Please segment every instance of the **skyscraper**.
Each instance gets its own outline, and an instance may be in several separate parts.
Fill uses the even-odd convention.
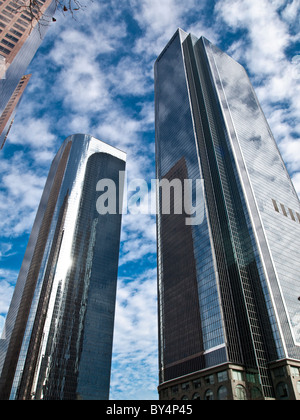
[[[125,170],[125,153],[90,136],[78,134],[67,138],[53,160],[30,237],[7,317],[0,345],[0,399],[43,399],[47,400],[64,399],[108,399],[109,393],[111,359],[121,220],[121,211],[114,214],[98,214],[97,201],[100,195],[97,185],[100,180],[108,179],[114,182],[117,191],[116,202],[117,210],[122,201],[123,183],[119,173]]]
[[[186,223],[186,213],[162,214],[162,190],[158,194],[159,215],[157,219],[158,259],[160,399],[300,399],[300,262],[298,252],[300,248],[300,207],[299,200],[255,93],[244,68],[202,36],[200,39],[179,29],[156,60],[155,67],[155,93],[157,178],[170,181],[189,179],[193,181],[193,207],[199,211],[195,223]]]
[[[0,5],[0,148],[3,148],[15,114],[17,106],[30,77],[25,75],[26,70],[34,56],[42,41],[48,28],[51,18],[54,13],[56,4],[54,0],[37,0],[35,7],[29,8],[30,0],[3,0]]]

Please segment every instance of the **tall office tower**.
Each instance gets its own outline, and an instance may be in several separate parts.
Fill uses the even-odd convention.
[[[101,196],[98,181],[109,179],[116,187],[116,210],[122,202],[123,182],[118,173],[125,170],[126,154],[90,136],[80,134],[67,137],[53,161],[44,190],[28,244],[7,317],[0,345],[0,399],[26,400],[30,399],[41,400],[109,399],[109,389],[115,304],[121,221],[121,212],[99,214],[98,200]]]
[[[163,212],[163,190],[158,193],[158,255],[160,399],[300,399],[300,209],[299,200],[253,89],[244,68],[207,40],[178,30],[155,62],[155,90],[157,178],[169,180],[169,188],[185,178],[193,181],[193,200],[191,204],[196,212],[194,220],[188,217],[190,212],[184,207],[186,213],[178,211],[180,194],[175,191],[174,212],[168,215]]]
[[[29,8],[30,0],[4,0],[0,2],[0,148],[2,149],[4,145],[16,112],[16,108],[30,77],[24,75],[28,66],[33,58],[43,39],[47,30],[56,6],[55,0],[36,0],[35,7]]]

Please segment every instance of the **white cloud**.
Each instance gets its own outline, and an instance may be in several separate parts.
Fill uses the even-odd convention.
[[[294,184],[296,191],[300,198],[300,172],[297,173],[293,175],[292,180]]]
[[[198,13],[200,18],[200,14],[207,1],[188,0],[184,1],[178,0],[130,0],[133,15],[143,32],[143,35],[137,38],[135,50],[138,53],[146,54],[146,57],[154,59],[159,54],[179,26],[183,29],[188,26],[188,18],[192,13],[194,18]]]
[[[216,5],[216,12],[226,23],[234,29],[246,29],[248,32],[248,37],[250,44],[244,51],[244,56],[249,69],[256,74],[264,75],[274,71],[274,67],[284,58],[284,50],[287,46],[289,42],[289,36],[286,29],[286,26],[277,13],[277,9],[275,4],[268,0],[225,0],[219,1]]]
[[[23,123],[25,124],[18,124],[14,130],[13,134],[10,138],[10,141],[15,144],[28,145],[39,148],[45,143],[49,146],[53,145],[55,137],[50,131],[50,123],[47,119],[43,119],[31,117],[26,119],[26,124],[24,120]]]
[[[0,280],[0,314],[6,313],[8,310],[11,299],[14,289],[14,285],[13,285],[5,280]],[[0,277],[11,277],[12,273],[11,271],[5,270],[7,271],[1,270],[0,273]],[[13,272],[14,276],[15,278],[15,272],[14,274]]]
[[[152,70],[150,74],[145,71],[145,64],[142,57],[137,58],[128,56],[122,58],[112,72],[108,76],[108,80],[112,83],[113,87],[113,93],[118,96],[120,95],[139,96],[145,95],[147,93],[151,93],[153,88],[152,83]]]
[[[13,248],[13,244],[11,243],[6,243],[4,242],[0,244],[0,260],[6,257],[11,257],[9,256],[14,255],[14,252],[11,252],[12,248]]]
[[[122,238],[120,264],[121,265],[134,261],[142,261],[147,256],[156,254],[156,229],[155,216],[144,214],[134,215],[136,214],[125,214],[122,219]]]
[[[1,338],[2,331],[4,326],[6,313],[7,313],[12,296],[14,290],[14,286],[17,278],[18,273],[14,270],[0,269],[0,336]]]
[[[297,24],[296,28],[298,29],[300,24],[300,13],[299,0],[292,0],[291,2],[287,2],[284,9],[281,14],[284,20],[288,22],[290,24]]]
[[[17,236],[30,231],[32,225],[34,220],[46,179],[45,174],[28,167],[23,153],[17,153],[9,160],[0,162],[0,168],[2,171],[2,181],[0,191],[0,209],[1,213],[7,216],[0,219],[0,227],[2,236],[7,237]]]

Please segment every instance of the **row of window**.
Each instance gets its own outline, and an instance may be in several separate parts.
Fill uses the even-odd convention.
[[[20,91],[24,90],[24,83],[28,84],[27,83],[28,76],[23,76],[17,87],[13,93],[3,112],[0,116],[0,132],[3,130],[7,122],[8,118],[11,114],[14,107],[14,103],[18,97],[19,96],[20,98]]]
[[[173,395],[176,394],[181,390],[186,391],[192,389],[197,389],[201,387],[202,385],[202,381],[203,381],[205,385],[210,384],[212,385],[215,384],[215,375],[211,374],[212,375],[208,375],[201,379],[195,379],[195,380],[183,383],[180,385],[175,385],[171,387],[171,391]],[[223,382],[228,380],[228,375],[227,371],[223,371],[216,374],[216,378],[218,383]]]
[[[282,367],[277,367],[279,368],[273,369],[274,378],[275,377],[283,377],[287,375],[286,369],[283,365]],[[295,366],[290,366],[290,372],[291,376],[296,377],[300,377],[300,368]]]
[[[220,386],[217,392],[217,399],[220,400],[224,400],[228,399],[228,392],[226,386],[222,385],[223,386]],[[213,400],[215,399],[214,394],[212,390],[208,389],[205,393],[204,396],[204,400]],[[199,393],[197,392],[193,394],[192,399],[193,400],[201,400],[201,397]],[[185,395],[180,399],[183,400],[188,400],[189,398]]]
[[[229,396],[227,387],[225,385],[221,385],[215,394],[211,389],[207,389],[204,394],[203,399],[206,400],[227,400]],[[247,400],[247,393],[245,387],[239,384],[235,387],[234,392],[234,398],[238,400]],[[259,399],[262,395],[259,388],[253,387],[251,390],[251,400]],[[192,400],[201,400],[201,395],[197,392],[195,392],[192,397]],[[187,400],[189,399],[185,394],[180,400]]]
[[[295,213],[292,209],[288,208],[287,210],[283,204],[280,204],[280,208],[277,202],[273,199],[272,198],[273,205],[276,212],[281,213],[286,217],[290,217],[293,221],[298,222],[300,223],[300,215],[299,213],[295,211]]]
[[[276,399],[282,400],[289,399],[290,395],[288,386],[285,382],[280,382],[276,387]],[[244,386],[238,383],[234,390],[234,397],[239,400],[247,400],[247,394],[246,390]],[[228,391],[226,385],[221,385],[218,389],[216,394],[217,400],[224,400],[228,399]],[[259,399],[262,395],[260,389],[257,387],[252,387],[250,391],[250,396],[251,400]],[[203,399],[206,400],[215,400],[215,393],[211,389],[207,389],[204,394]],[[192,400],[200,400],[201,398],[199,392],[195,392],[192,396]],[[189,391],[189,382],[181,385],[182,390]],[[295,370],[291,373],[295,376],[300,376],[299,372],[299,368],[292,368]],[[300,380],[297,383],[297,391],[300,395]],[[183,395],[181,400],[187,400],[189,399],[187,395]],[[243,376],[237,375],[238,380]],[[238,372],[237,370],[232,372]],[[200,380],[198,380],[200,384]],[[176,387],[172,387],[172,389]],[[210,379],[209,378],[208,383]]]
[[[287,400],[290,398],[290,394],[288,385],[286,383],[282,382],[280,382],[276,387],[276,395],[277,399],[283,400]],[[297,391],[300,395],[300,381],[298,381],[297,384]]]

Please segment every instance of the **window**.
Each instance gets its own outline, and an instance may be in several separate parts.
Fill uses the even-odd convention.
[[[165,389],[161,391],[161,395],[163,399],[166,399],[168,396],[168,389]]]
[[[214,400],[213,392],[209,389],[208,389],[205,394],[205,400]]]
[[[247,400],[246,391],[246,389],[241,385],[237,385],[235,389],[236,396],[238,400]]]
[[[275,377],[284,377],[285,375],[285,368],[283,367],[279,367],[273,370],[273,372]]]
[[[201,387],[201,379],[195,379],[197,380],[193,380],[193,385],[194,389],[197,389]]]
[[[5,37],[16,43],[17,41],[18,43],[18,39],[10,34],[6,34]]]
[[[262,394],[260,389],[256,387],[253,387],[251,390],[251,399],[254,400],[258,399],[262,397]]]
[[[185,394],[181,399],[182,400],[188,400],[188,398]]]
[[[279,213],[279,209],[277,204],[275,200],[273,198],[272,200],[275,211]]]
[[[299,369],[300,368],[292,366],[290,367],[291,375],[294,376],[298,377],[300,376]]]
[[[1,42],[2,43],[6,45],[10,48],[13,48],[15,45],[5,39],[2,39]]]
[[[217,372],[217,376],[218,382],[223,382],[227,380],[228,380],[228,376],[227,371],[223,371],[218,373]]]
[[[228,394],[228,392],[226,386],[222,385],[218,390],[218,400],[227,400]]]
[[[284,205],[282,204],[280,204],[282,210],[284,215],[287,217],[287,213]]]
[[[23,29],[24,31],[27,26],[27,23],[25,22],[21,19],[17,19],[17,22],[26,27],[24,28]],[[18,24],[13,25],[16,27],[17,27],[16,25]],[[18,25],[19,29],[20,27],[20,25]]]
[[[293,212],[290,208],[288,209],[291,217],[293,221],[297,221],[296,220]]]
[[[19,38],[22,37],[22,34],[14,29],[12,29],[14,28],[10,29],[10,32],[19,37]]]
[[[171,389],[173,395],[174,394],[178,393],[178,387],[176,384],[174,387],[173,385]]]
[[[255,383],[259,383],[258,374],[254,373],[248,373],[250,372],[246,373],[246,378],[248,382],[255,384]]]
[[[5,10],[3,10],[2,13],[6,16],[10,18],[10,19],[13,18],[13,15]]]
[[[29,22],[33,21],[32,20],[32,18],[30,18],[23,14],[21,14],[21,18],[23,18],[23,19],[28,21]]]
[[[193,394],[192,399],[193,400],[200,400],[200,394],[196,392],[196,393]]]
[[[282,382],[278,384],[276,388],[276,392],[277,396],[280,400],[284,400],[288,399],[289,396],[288,391],[288,387],[286,383]]]
[[[1,46],[0,47],[0,53],[2,51],[4,53],[8,55],[8,53],[9,55],[11,51]]]
[[[189,382],[185,382],[187,383],[182,383],[181,386],[182,390],[188,390],[190,386],[189,387]]]
[[[9,19],[6,18],[2,15],[0,15],[0,19],[5,22],[9,23],[10,22]]]
[[[241,371],[233,370],[232,372],[232,376],[233,380],[243,381],[243,372]]]
[[[26,31],[25,30],[25,28],[24,28],[16,23],[15,22],[14,27],[18,29],[22,32]]]
[[[212,384],[216,383],[214,381],[214,375],[209,375],[204,378],[206,384]]]

